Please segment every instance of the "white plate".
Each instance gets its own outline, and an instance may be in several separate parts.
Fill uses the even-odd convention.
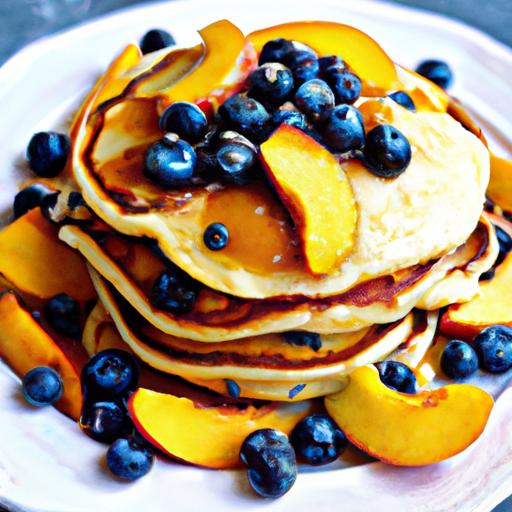
[[[90,440],[70,421],[52,409],[32,411],[19,398],[19,383],[5,366],[0,366],[0,502],[14,510],[40,510],[56,512],[117,511],[258,511],[272,507],[272,511],[330,511],[334,510],[396,512],[488,511],[512,492],[512,388],[508,388],[498,400],[487,429],[479,441],[461,455],[435,466],[413,469],[392,467],[377,463],[342,469],[325,468],[300,474],[297,483],[284,498],[271,502],[254,497],[249,490],[243,472],[206,470],[176,464],[160,458],[149,476],[134,484],[119,483],[105,473],[102,460],[105,447]],[[509,155],[512,130],[512,51],[477,31],[449,20],[407,8],[366,1],[317,0],[310,2],[259,0],[254,2],[197,0],[192,2],[161,3],[123,11],[31,45],[17,54],[0,69],[0,169],[0,209],[10,206],[23,164],[23,154],[28,140],[35,131],[58,127],[115,54],[130,40],[138,40],[147,29],[157,26],[170,29],[179,41],[188,43],[197,29],[219,18],[229,18],[246,31],[292,19],[328,19],[354,25],[373,35],[396,61],[409,66],[426,57],[445,58],[455,68],[456,80],[452,93],[468,104],[476,114],[498,153]]]

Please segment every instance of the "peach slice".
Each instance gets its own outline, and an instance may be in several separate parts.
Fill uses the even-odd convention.
[[[343,58],[357,75],[364,81],[363,90],[363,95],[376,95],[377,91],[372,94],[372,89],[377,89],[381,92],[401,88],[394,63],[376,41],[363,32],[351,26],[332,22],[318,21],[301,21],[282,24],[256,31],[247,36],[252,43],[259,55],[264,44],[269,41],[276,38],[283,38],[296,41],[305,44],[317,52],[319,56],[337,55]]]
[[[501,158],[491,153],[491,170],[490,181],[487,190],[487,196],[499,207],[508,212],[512,212],[512,161]]]
[[[58,227],[52,224],[42,216],[40,209],[33,209],[0,231],[0,274],[10,283],[19,290],[40,298],[49,298],[60,293],[67,293],[81,302],[95,297],[95,292],[84,262],[80,255],[58,239]]]
[[[13,292],[4,292],[0,298],[0,355],[16,374],[21,378],[31,369],[38,366],[49,366],[55,369],[61,375],[64,385],[64,394],[56,405],[58,409],[75,420],[79,419],[82,403],[82,396],[80,380],[80,369],[86,358],[80,345],[69,340],[52,339],[28,312],[20,306]]]
[[[412,395],[396,392],[383,384],[375,367],[364,366],[356,369],[350,376],[348,386],[341,391],[325,398],[326,409],[354,445],[371,455],[387,463],[404,466],[418,466],[432,464],[446,459],[464,450],[479,437],[485,427],[494,403],[492,397],[480,388],[466,384],[454,384],[434,390],[424,391]]]
[[[329,274],[336,268],[353,248],[357,218],[357,212],[355,202],[350,184],[336,158],[325,148],[303,132],[289,125],[283,124],[274,133],[260,148],[262,158],[269,176],[276,187],[279,195],[290,213],[298,229],[301,239],[306,262],[311,273],[315,275]]]
[[[256,64],[256,55],[251,44],[237,27],[225,19],[211,24],[199,31],[205,45],[205,54],[203,60],[186,76],[169,87],[159,91],[158,95],[162,97],[161,109],[176,101],[200,102],[206,100],[219,104],[235,92],[242,84],[247,76]]]
[[[272,404],[258,408],[251,405],[242,410],[232,406],[214,407],[206,408],[187,398],[180,398],[170,394],[153,391],[140,387],[131,397],[128,404],[130,415],[137,428],[144,438],[170,456],[197,465],[210,468],[231,468],[239,466],[239,452],[241,444],[250,433],[261,428],[276,428],[288,434],[300,420],[312,411],[312,402],[305,401],[289,404]]]

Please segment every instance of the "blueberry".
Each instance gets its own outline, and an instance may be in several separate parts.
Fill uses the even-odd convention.
[[[491,373],[502,373],[508,370],[512,367],[512,328],[501,325],[495,325],[485,329],[478,334],[473,341],[473,344],[478,357],[481,368]]]
[[[475,373],[478,368],[478,358],[474,349],[466,342],[457,340],[453,340],[447,344],[442,354],[441,361],[441,367],[444,373],[449,377],[455,379],[463,379],[470,376]]]
[[[185,273],[176,267],[166,270],[156,279],[151,292],[151,301],[152,305],[159,309],[175,314],[183,314],[191,311],[197,299],[199,288],[198,283]]]
[[[240,396],[241,391],[240,387],[234,380],[230,379],[225,379],[226,389],[229,396],[233,398],[239,398]]]
[[[492,268],[491,269],[481,274],[479,278],[479,281],[485,281],[493,279],[495,275],[495,270],[496,269]]]
[[[70,141],[67,135],[49,131],[51,132],[39,132],[33,135],[27,147],[27,159],[30,167],[35,174],[41,177],[51,178],[57,176],[64,169],[67,159],[70,147]]]
[[[302,419],[295,427],[291,433],[290,437],[290,441],[299,459],[311,465],[321,465],[329,463],[337,459],[345,449],[348,443],[346,436],[330,417],[324,414],[313,414]]]
[[[221,180],[225,182],[242,185],[247,184],[250,180],[256,159],[255,151],[247,145],[233,142],[224,144],[220,147],[216,154],[217,165]]]
[[[151,145],[145,154],[144,161],[144,173],[147,178],[164,187],[174,188],[190,184],[191,177],[193,176],[196,159],[195,151],[191,145],[172,134],[168,134],[162,139]]]
[[[319,69],[320,75],[323,76],[329,68],[329,74],[333,73],[334,75],[335,69],[338,73],[346,70],[346,66],[344,61],[339,56],[332,55],[326,56],[318,59]]]
[[[224,224],[220,223],[213,223],[206,227],[203,237],[203,241],[207,248],[213,251],[218,251],[224,249],[227,245],[229,241],[229,234],[228,230]]]
[[[303,384],[299,384],[290,389],[288,393],[288,397],[291,401],[293,399],[306,388],[306,384],[302,383]]]
[[[334,93],[337,103],[353,104],[358,99],[361,93],[362,83],[359,77],[349,71],[345,71],[340,73],[335,73],[329,78],[329,83]]]
[[[55,296],[47,301],[44,308],[45,318],[51,328],[60,334],[75,339],[79,339],[81,335],[81,323],[80,306],[78,302],[67,294],[62,293]]]
[[[321,348],[322,344],[321,338],[319,334],[303,331],[289,331],[281,334],[287,343],[298,346],[306,346],[310,347],[313,351],[317,351]]]
[[[129,352],[119,349],[112,348],[101,351],[94,355],[84,366],[81,373],[81,380],[85,396],[87,401],[112,399],[124,396],[138,387],[139,369],[137,361]]]
[[[251,486],[256,493],[264,497],[277,498],[285,494],[294,485],[297,475],[297,469],[295,453],[286,435],[279,431],[267,428],[258,430],[250,434],[243,443],[240,452],[240,458],[248,467],[248,479]]]
[[[80,427],[90,437],[100,442],[110,443],[124,435],[128,430],[131,425],[126,411],[123,406],[115,402],[109,401],[93,402],[85,406],[80,419]]]
[[[394,101],[398,104],[410,111],[416,112],[416,108],[414,102],[410,96],[410,95],[403,91],[396,91],[387,95]]]
[[[285,101],[292,91],[294,87],[293,77],[291,71],[282,64],[269,62],[261,66],[251,73],[248,78],[248,95],[263,103],[273,105],[277,105]]]
[[[22,382],[23,394],[28,403],[35,406],[42,406],[51,405],[57,402],[62,396],[64,389],[62,380],[59,374],[53,369],[49,367],[41,366],[32,369],[25,374]]]
[[[160,119],[159,125],[162,131],[175,133],[176,134],[190,143],[195,143],[201,140],[206,133],[208,126],[208,121],[203,111],[193,103],[185,102],[176,102],[169,106],[163,113]]]
[[[218,112],[223,120],[233,129],[251,139],[259,140],[266,135],[267,124],[270,118],[268,113],[261,103],[251,98],[238,94],[230,98],[221,105]]]
[[[508,233],[501,228],[495,224],[495,229],[496,235],[499,245],[499,254],[496,261],[494,265],[495,267],[501,264],[504,260],[507,255],[512,249],[512,239]]]
[[[114,475],[122,479],[132,481],[139,479],[149,472],[154,462],[154,456],[151,450],[146,446],[129,439],[122,438],[116,440],[110,447],[107,452],[106,458],[107,466]]]
[[[318,77],[319,71],[319,64],[316,55],[310,51],[306,50],[295,50],[286,54],[283,59],[283,62],[292,72],[295,84],[297,87],[303,83]]]
[[[375,364],[376,368],[377,367],[381,381],[388,387],[395,390],[403,393],[414,394],[418,392],[418,385],[414,374],[409,367],[402,363],[394,361],[383,361]]]
[[[316,121],[325,119],[329,112],[334,107],[335,101],[334,95],[327,83],[319,79],[313,79],[302,84],[297,91],[295,95],[295,103],[299,109],[312,119]]]
[[[278,38],[265,43],[262,49],[260,54],[258,63],[261,65],[270,62],[283,62],[283,59],[286,54],[294,51],[295,49],[292,41],[287,40],[282,38]]]
[[[396,128],[388,124],[383,124],[375,127],[367,133],[364,151],[364,157],[367,168],[375,175],[384,178],[392,178],[396,177],[405,171],[409,164],[411,159],[411,148],[408,139]]]
[[[298,128],[304,130],[307,126],[306,119],[303,113],[295,110],[276,110],[272,115],[272,124],[277,127],[283,124],[287,124]]]
[[[71,191],[68,196],[67,203],[68,208],[72,210],[74,210],[80,207],[87,207],[87,205],[81,193],[76,191]]]
[[[453,81],[453,74],[451,69],[447,63],[440,60],[427,60],[420,63],[416,69],[417,73],[425,77],[433,82],[443,89],[447,89]]]
[[[14,218],[16,219],[22,216],[32,209],[39,207],[43,204],[43,200],[49,196],[56,199],[58,193],[52,190],[45,185],[40,183],[35,183],[24,188],[17,193],[14,199],[13,208]]]
[[[150,53],[161,49],[175,45],[175,40],[172,35],[168,32],[162,29],[152,29],[145,34],[141,40],[140,44],[140,48],[143,54]]]
[[[344,152],[359,149],[363,147],[365,140],[365,132],[362,115],[355,107],[347,105],[339,105],[329,111],[322,134],[326,143],[335,150],[339,152]]]

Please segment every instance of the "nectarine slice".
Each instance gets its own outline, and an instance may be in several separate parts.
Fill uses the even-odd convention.
[[[4,292],[0,297],[0,356],[21,379],[31,369],[38,366],[49,366],[55,369],[62,377],[64,386],[64,392],[62,397],[55,406],[64,413],[76,420],[80,417],[82,402],[82,396],[80,380],[81,357],[80,351],[75,349],[67,351],[56,343],[33,318],[30,313],[23,309],[19,304],[13,292]],[[69,341],[70,349],[73,342]]]
[[[315,275],[329,274],[336,268],[353,248],[357,218],[357,211],[352,190],[343,170],[334,155],[313,139],[300,130],[289,125],[282,124],[267,141],[262,144],[260,150],[267,172],[284,204],[288,209],[299,231],[306,263],[311,273]]]
[[[95,297],[95,292],[84,262],[80,255],[58,239],[58,227],[45,220],[41,213],[40,209],[33,209],[0,231],[0,273],[17,289],[39,298],[49,298],[60,293],[67,293],[81,302]]]
[[[143,388],[139,388],[130,398],[128,406],[131,417],[137,428],[144,438],[170,456],[186,462],[209,468],[232,468],[240,465],[239,452],[242,442],[252,432],[261,428],[276,428],[288,434],[298,422],[312,410],[312,402],[305,401],[289,404],[273,404],[259,408],[252,406],[242,409],[231,406],[205,408],[188,399]]]
[[[490,181],[487,190],[487,196],[498,206],[507,212],[512,212],[512,161],[501,158],[491,153],[491,166]]]
[[[333,22],[317,21],[301,21],[281,24],[253,32],[247,36],[259,54],[264,44],[269,41],[276,38],[283,38],[296,41],[304,44],[316,51],[319,56],[337,55],[343,58],[357,75],[364,81],[363,94],[372,95],[371,89],[378,89],[382,91],[397,89],[400,85],[394,63],[376,41],[363,32],[351,26]]]
[[[486,424],[494,403],[492,397],[480,388],[466,384],[454,384],[441,388],[410,395],[394,391],[382,383],[376,367],[364,366],[358,368],[351,373],[347,387],[341,391],[326,398],[325,403],[328,412],[354,445],[371,455],[387,463],[404,466],[419,466],[435,463],[446,459],[464,450],[480,436]]]

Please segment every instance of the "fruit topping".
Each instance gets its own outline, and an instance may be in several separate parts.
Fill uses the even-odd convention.
[[[286,342],[298,346],[306,346],[310,347],[313,351],[317,351],[321,348],[322,344],[321,338],[319,334],[303,331],[289,331],[282,334],[282,335]]]
[[[174,37],[167,31],[162,29],[152,29],[145,34],[141,40],[140,44],[140,48],[143,54],[145,54],[160,50],[164,48],[172,46],[176,44]]]
[[[402,393],[414,394],[418,392],[419,388],[415,375],[408,366],[400,362],[388,360],[380,362],[375,365],[377,367],[381,381],[389,388]]]
[[[80,305],[75,299],[65,293],[61,293],[48,300],[44,308],[44,312],[45,318],[51,328],[58,333],[73,339],[80,339],[81,334]]]
[[[494,325],[483,330],[475,338],[473,342],[476,353],[477,353],[481,368],[491,373],[503,373],[512,367],[512,328],[501,325]]]
[[[398,104],[410,111],[414,112],[416,111],[416,107],[410,95],[403,91],[396,91],[388,94],[389,98],[390,98]]]
[[[306,385],[307,384],[299,384],[290,389],[288,393],[288,397],[291,401],[292,400],[300,393],[305,389]]]
[[[337,152],[345,152],[362,148],[365,142],[365,130],[361,113],[354,107],[347,105],[339,105],[328,112],[328,114],[323,131],[324,140]]]
[[[117,398],[125,396],[131,391],[135,390],[138,385],[139,373],[139,366],[133,355],[126,351],[114,348],[102,351],[93,356],[82,369],[81,378],[85,396],[86,402],[90,402],[94,400],[105,400]]]
[[[250,181],[253,171],[254,165],[256,161],[256,151],[250,146],[236,142],[230,142],[222,145],[216,153],[216,161],[218,170],[220,173],[220,177],[223,182],[241,185],[246,184]]]
[[[44,200],[50,197],[55,200],[58,194],[58,193],[52,190],[42,183],[34,183],[24,188],[17,193],[14,199],[13,208],[14,219],[17,219],[32,209],[42,206]]]
[[[38,406],[54,405],[62,397],[64,389],[61,376],[52,368],[45,366],[41,366],[31,369],[23,378],[22,384],[24,397],[31,405]]]
[[[319,66],[317,56],[312,52],[308,50],[295,50],[284,55],[283,60],[284,64],[291,69],[296,87],[307,81],[317,78],[319,71]]]
[[[387,178],[395,178],[404,172],[410,163],[411,157],[411,148],[408,139],[396,128],[388,124],[383,124],[375,127],[367,133],[364,151],[364,156],[365,164],[370,171],[378,177]]]
[[[307,126],[305,115],[301,112],[294,110],[281,109],[275,111],[272,115],[272,123],[276,128],[282,124],[287,124],[298,128],[304,130]]]
[[[441,357],[441,367],[443,371],[448,377],[459,380],[467,378],[476,372],[478,368],[478,357],[473,347],[464,341],[452,340],[446,346]]]
[[[329,76],[336,73],[340,73],[346,70],[346,65],[342,58],[333,54],[328,56],[320,57],[318,60],[320,77]]]
[[[61,173],[65,166],[70,148],[70,141],[67,135],[49,131],[51,132],[39,132],[33,135],[28,145],[26,156],[30,167],[35,174],[41,177],[49,178],[54,177]]]
[[[295,103],[299,109],[314,121],[319,121],[325,119],[330,109],[334,107],[335,101],[334,95],[327,83],[319,79],[312,79],[302,84],[297,91],[295,95]]]
[[[251,486],[256,493],[264,497],[277,498],[288,492],[295,482],[297,475],[297,469],[295,453],[286,435],[279,431],[272,429],[261,429],[252,433],[245,439],[240,451],[240,458],[248,467],[248,479]]]
[[[152,305],[159,309],[175,314],[181,314],[191,311],[197,299],[199,284],[189,276],[178,268],[174,267],[166,270],[157,278],[153,286],[151,294],[151,301]]]
[[[278,105],[284,102],[291,93],[294,87],[293,77],[291,71],[282,64],[274,62],[270,62],[264,64],[251,73],[248,78],[248,95],[265,104],[274,105]]]
[[[226,247],[229,241],[229,234],[228,230],[224,224],[220,223],[211,223],[206,229],[204,233],[203,238],[205,244],[207,248],[213,251],[221,250]]]
[[[495,230],[499,245],[500,251],[497,259],[495,263],[495,267],[496,266],[500,265],[504,260],[507,255],[512,249],[512,237],[504,230],[499,226],[495,224]]]
[[[162,130],[166,132],[171,132],[176,134],[181,138],[192,144],[200,141],[206,133],[208,126],[208,121],[203,111],[193,103],[185,102],[176,102],[169,106],[163,113],[160,119],[159,125]]]
[[[259,58],[258,62],[260,66],[266,63],[271,62],[283,62],[284,57],[286,53],[293,52],[295,48],[292,42],[288,40],[282,38],[278,38],[273,40],[269,41],[263,45]]]
[[[447,89],[453,83],[453,72],[447,63],[440,60],[433,59],[431,60],[426,60],[422,62],[417,66],[416,71],[419,74],[430,80],[443,89]]]
[[[94,402],[85,406],[80,419],[80,427],[88,436],[97,441],[106,443],[110,443],[126,434],[131,425],[125,408],[121,405],[112,401],[101,401]]]
[[[124,480],[133,481],[142,477],[148,473],[152,467],[154,462],[154,456],[150,448],[138,443],[133,439],[119,438],[110,447],[107,452],[106,458],[107,466],[114,475]]]
[[[342,431],[329,416],[322,414],[313,414],[302,419],[295,427],[290,435],[290,441],[296,453],[298,459],[308,464],[317,466],[329,463],[337,459],[345,449],[348,443],[346,437]]]
[[[230,379],[225,379],[226,389],[228,395],[233,398],[239,398],[240,396],[241,391],[240,387],[234,380]]]
[[[337,69],[336,72],[329,72],[326,78],[334,93],[337,103],[345,103],[352,104],[358,99],[361,93],[362,83],[358,76],[348,71],[337,72]],[[328,72],[336,69],[331,67]]]
[[[173,188],[183,186],[189,184],[194,171],[196,160],[196,155],[193,147],[173,134],[167,134],[164,138],[151,145],[145,154],[144,159],[144,173],[147,178],[156,183],[164,187]]]

